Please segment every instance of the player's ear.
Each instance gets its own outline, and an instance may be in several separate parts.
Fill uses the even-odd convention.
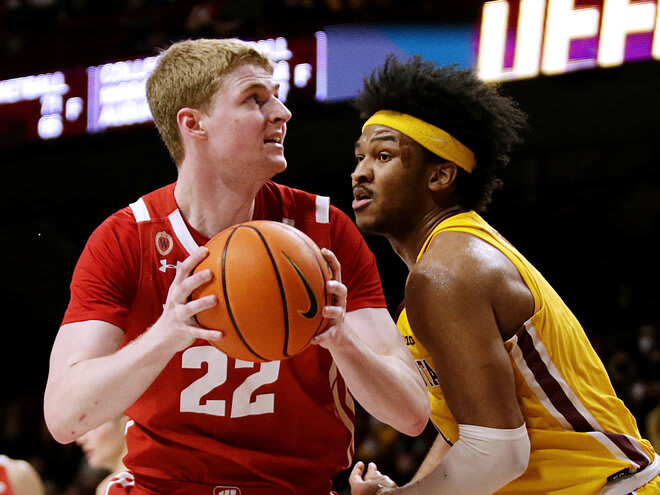
[[[429,168],[428,185],[429,190],[434,191],[439,191],[448,189],[455,181],[457,172],[457,167],[455,163],[448,161],[442,161],[431,164]]]
[[[201,113],[197,110],[189,107],[183,107],[177,113],[177,122],[181,133],[197,139],[205,139],[207,135],[204,126]]]

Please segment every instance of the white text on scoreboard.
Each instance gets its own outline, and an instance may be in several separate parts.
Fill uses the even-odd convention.
[[[656,1],[603,0],[602,10],[594,6],[575,7],[575,0],[520,0],[512,67],[505,67],[509,13],[509,0],[496,0],[484,3],[478,54],[478,74],[483,80],[500,81],[535,77],[541,73],[552,75],[590,67],[610,67],[620,65],[626,60],[626,45],[630,42],[629,35],[647,34],[653,37],[647,53],[638,58],[651,58],[660,59],[660,11]],[[594,48],[593,53],[571,56],[571,42],[591,41]]]

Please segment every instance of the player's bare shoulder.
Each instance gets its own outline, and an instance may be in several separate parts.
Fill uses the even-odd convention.
[[[43,483],[40,476],[34,467],[25,460],[11,459],[5,467],[13,490],[16,495],[42,495],[45,493]]]
[[[411,276],[428,278],[427,282],[442,288],[452,288],[455,284],[461,286],[465,284],[479,286],[485,291],[490,283],[497,282],[498,278],[506,276],[508,259],[496,248],[476,236],[464,232],[446,231],[437,235],[430,243],[428,247],[411,271]]]
[[[412,296],[422,290],[433,294],[433,298],[437,305],[441,304],[446,307],[486,305],[491,307],[496,316],[503,338],[509,338],[534,312],[534,299],[519,271],[511,260],[496,247],[476,236],[464,232],[446,231],[436,236],[411,272],[406,290],[406,300],[410,286]]]
[[[497,292],[502,290],[502,284],[522,280],[519,272],[511,260],[496,247],[482,239],[469,233],[453,231],[447,231],[439,234],[432,240],[427,250],[422,256],[415,267],[415,271],[425,272],[430,270],[434,273],[442,272],[451,281],[473,285],[480,291]]]

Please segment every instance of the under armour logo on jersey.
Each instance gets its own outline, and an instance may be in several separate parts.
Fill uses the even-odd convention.
[[[168,264],[166,259],[161,259],[160,261],[160,265],[159,270],[162,272],[166,272],[167,269],[173,269],[178,270],[182,262],[178,261],[174,264]]]
[[[213,495],[241,495],[241,491],[238,487],[216,486],[213,491]]]

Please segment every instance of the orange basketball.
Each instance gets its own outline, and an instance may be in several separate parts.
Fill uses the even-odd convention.
[[[224,336],[219,342],[210,342],[231,357],[256,362],[287,359],[302,351],[314,335],[325,329],[327,321],[322,315],[322,309],[331,300],[324,284],[332,277],[330,269],[317,246],[306,234],[290,226],[272,221],[252,221],[233,226],[220,232],[207,243],[209,254],[194,270],[212,269],[213,279],[193,292],[192,297],[197,298],[212,294],[218,297],[218,305],[197,314],[198,323],[205,328],[223,330]]]

